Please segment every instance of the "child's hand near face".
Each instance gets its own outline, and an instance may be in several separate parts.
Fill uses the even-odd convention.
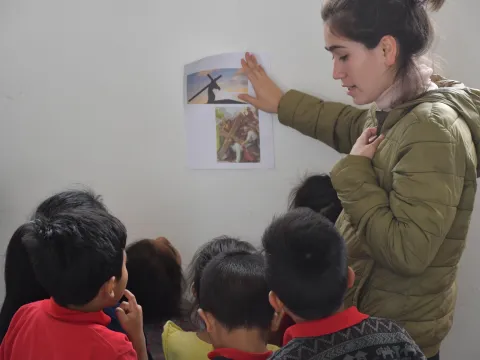
[[[124,294],[128,301],[123,301],[116,310],[117,317],[123,329],[124,329],[133,345],[134,349],[136,350],[138,359],[140,360],[144,360],[148,359],[145,338],[143,328],[143,314],[142,307],[136,302],[136,298],[129,290],[125,290]]]

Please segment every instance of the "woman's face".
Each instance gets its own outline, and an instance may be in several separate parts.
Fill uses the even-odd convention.
[[[396,58],[393,59],[393,65],[388,50],[386,54],[384,45],[381,41],[377,47],[370,50],[360,43],[340,37],[332,33],[328,25],[324,26],[325,47],[333,56],[333,79],[341,81],[343,87],[345,87],[348,95],[352,97],[355,104],[360,105],[369,104],[376,101],[384,91],[392,85],[394,80],[393,66]]]

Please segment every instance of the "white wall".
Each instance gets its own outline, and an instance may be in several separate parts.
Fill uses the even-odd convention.
[[[90,186],[103,196],[109,208],[127,224],[130,240],[161,235],[169,237],[178,247],[187,262],[196,248],[212,237],[225,233],[256,242],[274,213],[285,210],[288,191],[306,171],[328,171],[339,157],[334,151],[275,122],[276,169],[271,171],[189,171],[185,165],[186,148],[182,101],[183,65],[204,56],[229,51],[264,51],[270,54],[273,77],[285,88],[292,87],[334,99],[348,101],[339,85],[331,79],[331,59],[324,50],[319,0],[288,1],[284,0],[184,0],[180,1],[138,0],[69,1],[65,0],[2,0],[0,6],[0,252],[4,252],[7,242],[14,230],[40,201],[54,192],[79,184]],[[437,18],[441,37],[438,50],[447,61],[446,72],[473,86],[480,86],[480,74],[476,68],[479,51],[475,41],[479,26],[474,16],[480,9],[476,1],[458,1],[455,5],[448,3]],[[480,244],[475,241],[480,232],[479,215],[475,211],[468,247],[462,263],[459,300],[455,326],[443,349],[442,359],[472,359],[479,354],[475,341],[480,330],[480,315],[475,306],[480,289],[475,276],[476,259],[480,251]]]

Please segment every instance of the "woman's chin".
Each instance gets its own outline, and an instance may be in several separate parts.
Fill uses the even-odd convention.
[[[371,103],[375,101],[368,99],[367,99],[363,97],[359,96],[352,96],[352,99],[354,104],[359,106],[371,104]]]

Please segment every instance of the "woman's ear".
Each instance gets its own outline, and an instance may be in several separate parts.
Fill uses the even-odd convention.
[[[389,35],[382,37],[380,44],[382,48],[383,53],[384,57],[385,65],[390,67],[396,64],[398,51],[398,45],[396,40],[393,36]]]

